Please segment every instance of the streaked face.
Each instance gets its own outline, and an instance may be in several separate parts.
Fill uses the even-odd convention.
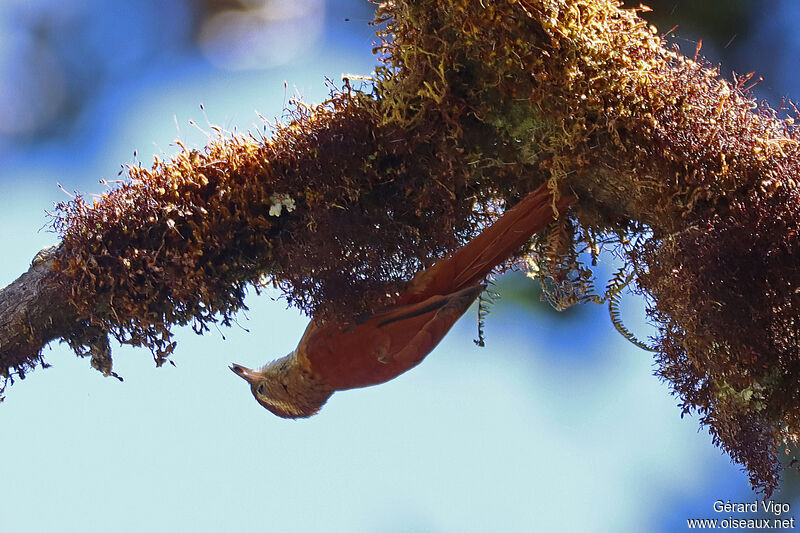
[[[288,386],[277,378],[267,365],[259,370],[253,370],[238,364],[232,364],[229,368],[249,383],[253,395],[258,403],[277,416],[284,418],[305,418],[317,413],[318,409],[311,411],[300,408],[291,393]]]

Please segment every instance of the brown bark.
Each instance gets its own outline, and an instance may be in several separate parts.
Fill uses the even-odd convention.
[[[41,250],[34,258],[29,269],[16,280],[0,290],[0,376],[13,379],[15,375],[23,378],[26,372],[32,369],[42,361],[41,350],[50,341],[64,336],[77,325],[78,317],[64,295],[63,287],[53,282],[52,269],[54,259],[60,250],[60,246],[53,246]]]

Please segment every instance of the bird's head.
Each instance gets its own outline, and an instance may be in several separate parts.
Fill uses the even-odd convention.
[[[250,369],[241,365],[233,364],[229,367],[233,372],[247,381],[250,385],[252,394],[261,405],[274,414],[282,418],[306,418],[315,415],[332,394],[333,390],[322,383],[312,374],[299,365],[293,351],[286,356],[272,362],[257,370]]]

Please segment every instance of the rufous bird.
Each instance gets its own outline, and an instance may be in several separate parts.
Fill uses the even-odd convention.
[[[295,350],[255,371],[234,363],[230,369],[247,381],[256,400],[275,415],[285,418],[305,418],[316,414],[335,391],[371,386],[391,380],[419,364],[437,345],[483,290],[482,282],[495,268],[504,263],[534,234],[544,229],[569,202],[570,198],[562,197],[553,209],[552,196],[544,184],[532,192],[464,246],[414,277],[404,292],[395,298],[392,306],[366,316],[344,321],[321,321],[313,317]]]

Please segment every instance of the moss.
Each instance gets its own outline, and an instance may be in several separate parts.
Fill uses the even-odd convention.
[[[174,348],[171,327],[190,323],[201,333],[213,322],[228,323],[243,303],[246,290],[267,281],[281,289],[290,303],[321,317],[344,316],[384,304],[416,272],[469,239],[505,205],[545,182],[579,198],[562,222],[532,242],[529,258],[548,274],[553,298],[559,306],[592,299],[591,267],[580,262],[579,252],[605,245],[619,248],[629,263],[618,279],[651,298],[650,316],[659,327],[658,375],[670,381],[686,412],[698,411],[717,442],[749,470],[753,483],[768,494],[777,484],[776,448],[800,433],[800,356],[798,348],[798,133],[782,113],[757,104],[745,91],[746,78],[728,84],[707,64],[666,49],[655,29],[611,0],[414,0],[397,0],[381,4],[377,12],[380,42],[374,83],[356,90],[347,81],[320,107],[297,106],[289,122],[265,137],[222,135],[200,151],[184,148],[169,161],[128,169],[128,179],[90,204],[80,197],[60,207],[54,223],[65,241],[58,272],[86,326],[108,332],[122,342],[151,347],[160,365]],[[621,285],[611,285],[604,296],[617,298]]]

